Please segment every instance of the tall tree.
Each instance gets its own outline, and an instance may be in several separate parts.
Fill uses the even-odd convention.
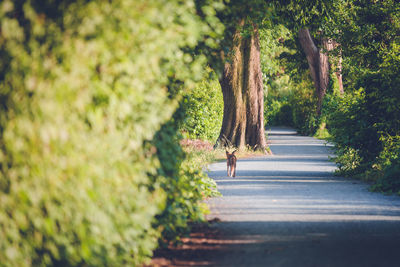
[[[248,146],[254,149],[265,150],[266,146],[266,141],[264,127],[264,93],[260,59],[260,46],[258,29],[263,19],[268,11],[268,7],[266,1],[232,1],[226,12],[220,16],[227,26],[224,42],[227,53],[222,52],[223,70],[220,80],[224,101],[224,110],[223,121],[219,137],[216,143],[224,146],[231,145],[241,148]]]
[[[364,0],[357,1],[353,0],[337,0],[335,4],[335,10],[326,30],[330,30],[334,38],[340,42],[345,60],[343,68],[346,77],[345,81],[346,91],[351,93],[347,95],[348,109],[346,101],[342,101],[339,109],[329,114],[330,132],[341,154],[347,156],[356,151],[359,156],[358,162],[347,161],[363,171],[368,167],[377,169],[380,154],[390,157],[398,157],[400,151],[395,152],[393,143],[383,141],[400,135],[400,92],[399,88],[400,66],[400,2],[395,0],[380,1]],[[345,165],[347,159],[342,161]]]
[[[309,65],[311,76],[315,86],[318,99],[317,106],[317,114],[320,115],[321,113],[322,102],[327,90],[329,82],[329,62],[327,52],[326,50],[332,50],[332,41],[325,38],[322,39],[322,44],[323,48],[319,49],[314,42],[307,28],[303,28],[299,30],[299,40],[307,59]]]
[[[252,25],[252,32],[250,36],[244,37],[238,28],[233,36],[232,52],[229,56],[229,60],[225,62],[223,74],[220,80],[224,101],[224,113],[222,126],[219,138],[225,145],[231,144],[237,147],[243,147],[247,145],[256,149],[265,149],[266,143],[264,128],[264,98],[263,85],[260,61],[260,49],[258,29],[256,25]],[[245,24],[242,20],[240,25]]]
[[[337,48],[339,44],[333,40],[329,38],[323,37],[321,39],[321,48],[317,47],[312,38],[308,29],[307,28],[303,28],[299,30],[299,40],[307,59],[309,65],[311,76],[315,86],[318,99],[317,106],[317,114],[320,115],[321,113],[322,103],[323,99],[326,94],[329,83],[330,78],[329,73],[331,67],[330,56],[329,52]],[[341,56],[339,55],[336,63],[335,70],[335,74],[338,81],[339,89],[340,92],[343,93],[343,89],[341,69]]]
[[[326,37],[327,35],[323,29],[325,21],[329,20],[334,1],[330,0],[312,0],[308,1],[282,0],[277,3],[280,16],[282,22],[295,32],[298,32],[300,47],[304,51],[309,67],[312,80],[316,89],[316,94],[318,99],[316,112],[319,116],[321,112],[323,98],[326,94],[329,85],[330,75],[330,68],[335,69],[335,73],[337,78],[340,92],[343,92],[341,69],[341,61],[340,54],[334,53],[329,52],[339,47],[339,44],[332,39]],[[313,38],[311,33],[316,33],[320,36],[317,41]],[[334,54],[336,60],[332,60]]]

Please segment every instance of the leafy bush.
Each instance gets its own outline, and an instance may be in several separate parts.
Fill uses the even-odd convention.
[[[265,121],[264,125],[277,125],[281,124],[279,122],[278,116],[281,106],[283,105],[281,101],[273,99],[270,99],[266,98],[268,99],[264,102],[265,106],[264,110],[265,116],[264,115]]]
[[[347,173],[356,174],[366,179],[376,182],[375,189],[394,192],[398,191],[398,178],[396,178],[399,151],[396,144],[400,133],[400,92],[399,88],[400,78],[400,45],[398,36],[400,31],[398,2],[394,1],[382,1],[373,3],[365,1],[334,2],[335,17],[325,25],[340,45],[343,58],[343,71],[346,95],[342,98],[338,97],[332,98],[329,105],[327,125],[339,152],[338,162]]]
[[[293,122],[294,126],[298,129],[300,133],[308,135],[315,133],[319,126],[319,119],[316,113],[316,105],[317,99],[315,95],[315,90],[309,77],[303,77],[303,81],[297,84],[290,98],[289,103],[292,107],[293,111]],[[306,72],[303,76],[308,74]]]
[[[166,203],[166,207],[161,213],[157,215],[154,224],[154,228],[162,231],[161,245],[167,245],[169,241],[177,241],[181,235],[186,233],[190,230],[189,223],[202,221],[204,219],[203,215],[207,210],[206,206],[201,202],[204,198],[212,196],[216,190],[216,186],[215,182],[205,174],[204,169],[209,162],[200,158],[198,154],[192,152],[188,153],[183,150],[180,143],[182,137],[180,133],[177,121],[181,119],[184,114],[184,110],[180,107],[174,115],[174,119],[164,124],[153,140],[154,145],[157,147],[157,154],[160,161],[160,168],[158,168],[158,176],[154,177],[153,184],[159,184],[167,195]]]
[[[284,25],[272,23],[265,26],[260,32],[261,65],[263,73],[264,92],[264,113],[265,125],[292,125],[292,115],[288,105],[288,98],[293,87],[289,75],[285,72],[286,62],[280,58],[282,54],[288,53],[290,54],[295,53],[283,44],[286,39],[291,39],[292,37],[291,33]]]
[[[366,126],[362,120],[363,113],[363,105],[365,97],[363,90],[358,91],[353,93],[349,93],[342,96],[327,95],[325,99],[324,111],[327,117],[327,126],[332,137],[330,140],[335,143],[337,157],[335,159],[339,166],[339,169],[344,173],[356,173],[361,171],[359,169],[364,161],[363,156],[360,152],[364,139],[363,133],[367,132]]]
[[[284,125],[289,126],[293,125],[293,109],[291,105],[287,104],[283,104],[280,108],[278,115],[277,113],[279,123],[280,125]]]
[[[312,83],[308,69],[307,62],[303,54],[299,53],[299,48],[296,44],[295,40],[298,36],[283,25],[278,23],[273,23],[270,25],[265,25],[267,28],[260,31],[260,35],[261,51],[264,56],[260,59],[264,76],[264,82],[268,90],[265,110],[266,125],[284,125],[296,127],[301,134],[314,134],[319,125],[319,120],[316,113],[316,97],[314,93],[315,89]]]
[[[383,148],[377,160],[377,164],[381,166],[386,167],[392,165],[394,159],[395,161],[399,159],[400,157],[400,136],[392,136],[388,135],[386,136],[381,136],[380,140],[383,144]]]
[[[376,162],[373,166],[374,177],[375,185],[371,188],[376,191],[381,191],[400,194],[400,136],[382,136],[381,140],[384,146]]]
[[[394,82],[397,78],[392,76],[392,80],[389,84],[383,68],[381,74],[370,74],[364,76],[363,83],[367,88],[339,97],[328,96],[327,104],[327,118],[331,139],[335,143],[337,150],[337,156],[336,161],[343,174],[352,175],[356,174],[361,176],[376,183],[373,189],[383,191],[398,192],[398,159],[400,154],[399,129],[398,108],[393,105],[396,100],[399,96],[394,91]],[[389,96],[385,95],[387,91],[394,93]],[[384,90],[380,89],[382,85],[386,85]]]
[[[352,162],[346,162],[341,160],[341,156],[351,150],[358,154],[358,160],[356,173],[361,173],[372,168],[377,163],[381,153],[385,151],[386,144],[390,139],[386,139],[381,137],[399,135],[400,117],[399,119],[400,107],[397,103],[400,101],[400,94],[396,91],[398,76],[394,75],[392,70],[382,68],[380,73],[374,73],[366,74],[361,78],[359,84],[366,87],[340,97],[331,97],[328,102],[327,119],[327,123],[330,132],[339,152],[338,162],[343,166],[347,164],[354,165]]]
[[[162,230],[170,225],[168,220],[156,225],[154,217],[166,210],[172,216],[188,216],[177,203],[184,203],[186,209],[198,215],[201,185],[194,185],[202,176],[198,167],[191,167],[190,161],[183,162],[184,156],[168,137],[174,135],[159,129],[171,118],[177,105],[172,88],[180,88],[173,81],[179,81],[180,87],[191,85],[202,77],[205,59],[188,53],[210,29],[208,24],[202,23],[192,1],[97,1],[7,1],[0,2],[0,104],[0,266],[114,266],[137,265],[151,255]],[[157,131],[159,140],[166,136],[165,146],[151,143]],[[177,161],[166,168],[165,156]]]
[[[389,193],[395,193],[399,195],[400,195],[400,161],[398,160],[393,160],[389,166],[385,168],[383,177],[381,179],[377,180],[375,185],[372,186],[372,190],[377,191],[381,191]]]
[[[194,89],[184,94],[184,98],[182,102],[182,107],[186,115],[184,120],[180,128],[186,138],[207,140],[214,141],[218,138],[222,123],[223,109],[223,102],[222,91],[218,80],[215,74],[209,70],[209,75],[202,81],[196,85]]]

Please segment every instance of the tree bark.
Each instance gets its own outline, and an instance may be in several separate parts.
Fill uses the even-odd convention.
[[[340,94],[342,95],[344,92],[342,76],[342,57],[341,48],[339,48],[339,52],[335,61],[331,61],[332,67],[334,70],[335,68],[335,73],[338,83],[338,89]],[[332,46],[331,50],[336,49],[341,45],[335,41],[332,41]]]
[[[343,56],[339,55],[338,65],[335,73],[338,80],[339,90],[340,94],[343,95],[344,93],[343,83],[342,74],[342,57]]]
[[[316,111],[319,116],[321,114],[322,102],[327,90],[329,82],[329,63],[328,56],[326,52],[320,50],[315,44],[310,34],[308,29],[299,29],[299,37],[300,43],[306,55],[307,60],[309,65],[311,76],[315,87],[318,100],[317,103],[317,109]],[[324,49],[328,51],[329,47],[329,40],[323,38],[322,43]]]
[[[317,104],[317,109],[316,111],[319,116],[321,113],[322,103],[323,99],[326,94],[329,83],[329,75],[330,65],[328,53],[339,46],[339,44],[331,39],[324,38],[320,41],[322,41],[322,49],[318,49],[313,40],[310,34],[308,29],[299,29],[299,37],[300,43],[306,55],[307,60],[309,65],[311,76],[315,86],[318,99]],[[339,91],[342,95],[343,91],[343,87],[341,69],[342,63],[341,65],[342,59],[340,54],[335,73],[338,80]]]
[[[259,36],[257,27],[253,25],[253,31],[251,36],[246,38],[242,36],[239,29],[233,34],[233,43],[229,57],[229,60],[225,63],[223,75],[220,81],[223,94],[224,106],[223,122],[219,137],[217,142],[224,146],[232,146],[242,148],[249,145],[251,148],[265,150],[266,144],[264,125],[264,100],[263,85],[260,58],[260,49]]]
[[[329,59],[329,63],[328,72],[330,67],[331,68],[335,71],[335,75],[338,82],[338,89],[340,94],[344,93],[343,87],[342,74],[342,60],[341,51],[339,48],[339,52],[337,56],[336,54],[334,59],[333,55],[329,52],[335,49],[337,49],[341,45],[335,41],[331,39],[326,39],[326,38],[322,40],[323,48]]]

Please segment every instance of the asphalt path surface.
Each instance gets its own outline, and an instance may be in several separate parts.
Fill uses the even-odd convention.
[[[223,197],[214,198],[208,201],[212,212],[207,219],[218,221],[210,227],[219,234],[212,239],[205,240],[199,258],[190,263],[196,266],[272,266],[309,267],[332,266],[336,267],[351,266],[375,266],[379,267],[392,266],[400,267],[400,197],[368,192],[368,185],[362,182],[334,176],[335,165],[328,160],[332,153],[332,147],[321,140],[297,135],[294,130],[286,128],[272,128],[269,133],[269,145],[273,153],[272,156],[238,160],[236,178],[227,177],[225,162],[215,163],[210,166],[209,176],[215,180]]]

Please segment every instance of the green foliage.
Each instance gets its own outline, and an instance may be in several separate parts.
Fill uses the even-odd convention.
[[[285,103],[278,100],[276,100],[271,97],[268,99],[268,103],[267,101],[263,102],[265,103],[264,113],[265,111],[265,125],[279,125],[281,124],[279,120],[279,114],[281,106]]]
[[[393,161],[398,161],[400,157],[400,136],[392,136],[388,135],[386,136],[381,136],[380,140],[384,145],[382,150],[378,158],[377,164],[378,164],[384,168],[388,167],[388,166],[392,165]]]
[[[209,1],[213,3],[223,3],[225,8],[217,8],[217,16],[224,26],[223,34],[219,36],[219,45],[217,49],[205,51],[208,56],[209,62],[211,67],[220,78],[222,76],[222,72],[226,61],[230,61],[232,56],[232,46],[233,36],[237,29],[240,29],[242,36],[246,38],[253,34],[254,26],[257,28],[261,28],[265,23],[269,24],[269,21],[264,18],[272,16],[273,5],[271,2],[262,0],[243,0],[223,1],[219,0],[215,1]],[[205,0],[197,0],[197,2],[202,2]]]
[[[397,160],[393,160],[389,166],[384,169],[384,174],[382,178],[377,180],[375,184],[372,186],[372,190],[377,191],[381,191],[389,193],[395,193],[399,195],[400,195],[400,162],[397,158]]]
[[[398,1],[394,0],[381,1],[363,0],[359,1],[349,0],[340,0],[334,2],[334,12],[331,20],[326,23],[325,28],[327,32],[341,44],[343,54],[345,61],[345,69],[349,76],[358,77],[368,71],[377,71],[387,55],[393,47],[391,46],[399,41],[400,19],[399,15],[400,9],[400,5]]]
[[[398,179],[395,178],[398,173],[398,151],[395,140],[400,134],[400,37],[400,3],[394,0],[382,1],[363,0],[359,1],[350,0],[328,1],[300,1],[288,0],[275,3],[275,12],[279,15],[278,24],[282,23],[295,34],[299,28],[307,27],[312,33],[317,44],[322,34],[339,44],[338,49],[330,52],[330,61],[335,64],[334,59],[341,53],[343,81],[346,94],[341,97],[338,91],[338,83],[332,69],[330,75],[330,82],[322,111],[322,116],[318,117],[314,112],[316,98],[313,92],[313,87],[307,71],[307,63],[295,38],[284,39],[286,46],[297,51],[297,53],[283,53],[279,58],[268,54],[276,50],[270,45],[261,45],[268,57],[264,70],[269,91],[266,116],[269,123],[280,123],[278,120],[289,117],[283,113],[288,111],[290,106],[293,112],[293,125],[305,134],[312,134],[317,130],[318,135],[330,136],[330,140],[336,144],[337,156],[336,160],[343,174],[361,175],[375,181],[377,190],[398,192]],[[289,90],[274,89],[272,81],[278,78],[271,73],[271,65],[283,69],[283,75],[289,74],[290,78],[286,84]]]
[[[287,95],[290,89],[289,76],[285,71],[285,61],[279,57],[285,53],[293,54],[294,51],[285,46],[285,42],[293,37],[291,33],[287,28],[280,24],[273,24],[268,27],[263,27],[260,31],[261,67],[264,75],[263,79],[264,85],[268,94],[264,94],[273,97],[283,97],[283,95]]]
[[[400,38],[400,4],[396,1],[348,1],[344,0],[336,2],[335,17],[325,29],[341,44],[344,58],[343,65],[345,86],[348,93],[342,98],[333,96],[329,101],[328,117],[327,126],[338,149],[339,156],[337,160],[345,173],[359,175],[376,182],[374,188],[378,190],[398,192],[398,162],[399,152],[397,139],[400,134],[400,94],[399,86],[400,82]]]
[[[395,193],[400,194],[400,136],[382,136],[381,141],[383,144],[383,148],[378,158],[374,164],[372,170],[369,170],[365,175],[373,175],[373,181],[376,183],[372,186],[372,190],[377,191],[381,191],[391,193]]]
[[[337,0],[310,0],[306,1],[292,0],[280,0],[276,2],[276,6],[279,13],[280,21],[286,24],[290,28],[296,31],[302,27],[311,27],[315,29],[321,28],[324,22],[331,18],[332,9],[336,7],[334,4]]]
[[[186,158],[177,144],[176,129],[166,126],[176,108],[180,88],[189,87],[202,78],[205,58],[191,53],[200,38],[211,36],[212,24],[202,22],[192,1],[42,1],[7,1],[0,2],[0,132],[0,266],[136,266],[150,256],[163,230],[177,231],[171,224],[181,227],[189,220],[200,217],[202,190],[208,193],[207,181],[198,165],[192,166],[193,160]],[[156,223],[155,215],[168,217]]]
[[[300,133],[309,135],[310,134],[314,134],[319,127],[320,121],[316,113],[316,105],[317,99],[315,95],[315,90],[307,72],[303,72],[302,79],[291,79],[288,83],[289,89],[277,89],[274,93],[269,95],[267,99],[268,101],[266,115],[269,125],[283,125],[296,127]],[[278,95],[280,91],[282,94]]]
[[[331,137],[330,133],[329,132],[326,127],[326,123],[324,122],[322,122],[320,126],[316,132],[314,136],[316,138],[325,140],[329,140]]]
[[[264,23],[264,27],[260,31],[261,66],[263,74],[264,92],[265,100],[264,102],[265,106],[264,110],[265,114],[265,125],[279,125],[281,124],[292,125],[292,114],[286,107],[288,98],[291,93],[292,84],[289,76],[285,69],[286,61],[280,57],[285,53],[290,54],[294,52],[284,45],[285,41],[292,38],[290,31],[281,24]],[[282,106],[284,110],[281,112]]]
[[[205,164],[210,162],[199,160],[198,154],[190,153],[185,153],[179,143],[181,137],[177,121],[181,119],[185,111],[181,108],[176,111],[173,119],[164,125],[156,135],[153,141],[157,149],[157,154],[161,164],[158,170],[158,176],[154,177],[153,184],[159,184],[167,195],[166,203],[166,207],[161,214],[157,215],[154,224],[154,229],[162,229],[162,244],[165,245],[170,241],[177,241],[181,235],[187,233],[189,229],[189,223],[202,221],[207,208],[200,202],[206,197],[212,196],[216,190],[216,185],[203,171]]]
[[[295,41],[296,34],[283,25],[278,21],[261,30],[260,35],[261,51],[262,55],[261,62],[267,94],[265,112],[266,124],[273,125],[281,125],[294,126],[303,134],[314,134],[318,128],[319,120],[316,113],[316,97],[314,93],[315,90],[310,77],[306,60],[304,56],[300,51]]]
[[[368,89],[351,92],[342,97],[335,97],[331,96],[327,98],[327,125],[331,135],[331,139],[336,145],[338,157],[335,159],[339,164],[340,169],[346,174],[365,174],[370,177],[371,172],[378,178],[384,175],[386,180],[395,176],[386,176],[386,171],[392,172],[392,161],[399,157],[399,145],[398,136],[399,132],[398,105],[391,105],[392,101],[399,101],[400,99],[393,90],[392,79],[395,81],[397,77],[392,77],[390,81],[384,79],[379,75],[372,75],[366,84]],[[385,96],[385,91],[394,92],[389,96]],[[379,91],[374,94],[370,92],[374,90]],[[378,187],[383,190],[385,187]]]
[[[283,125],[290,126],[293,124],[293,113],[292,106],[288,104],[283,104],[280,108],[278,115],[278,120],[279,124]]]
[[[185,113],[185,118],[180,128],[186,138],[207,140],[214,141],[218,138],[219,132],[221,128],[223,112],[223,102],[222,91],[218,80],[215,74],[210,71],[208,77],[196,85],[193,90],[184,94],[184,98],[182,102],[182,107]]]
[[[363,155],[360,155],[360,150],[364,144],[364,138],[371,133],[362,120],[363,115],[363,104],[365,100],[365,94],[363,90],[360,90],[355,92],[346,94],[342,96],[327,95],[325,99],[324,109],[327,119],[327,126],[332,137],[331,141],[335,142],[337,156],[336,161],[339,165],[339,169],[345,172],[356,172],[357,169],[361,167],[363,160],[364,162]]]
[[[312,81],[308,78],[309,74],[305,73],[301,82],[297,83],[295,88],[293,91],[289,102],[292,107],[293,111],[293,125],[298,129],[300,133],[308,135],[313,135],[319,127],[319,118],[316,113],[317,99],[315,95],[315,89],[313,86]]]

